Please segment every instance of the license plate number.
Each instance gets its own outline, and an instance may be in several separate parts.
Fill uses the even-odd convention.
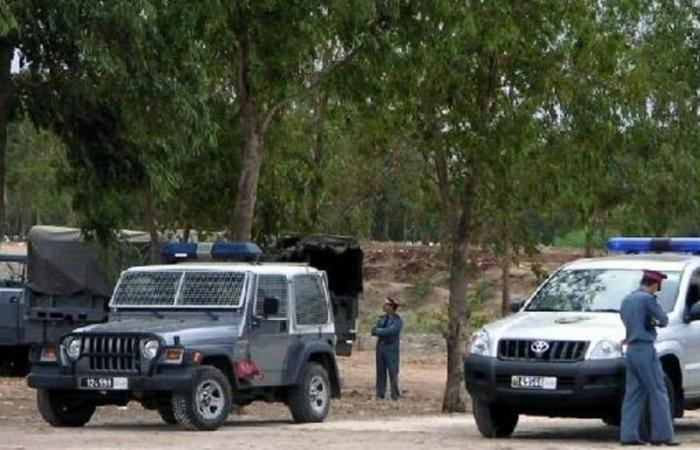
[[[85,377],[80,379],[79,388],[90,390],[128,390],[128,379],[124,377]]]
[[[522,376],[514,375],[511,379],[511,388],[518,389],[532,389],[555,390],[557,386],[557,377],[528,376]]]

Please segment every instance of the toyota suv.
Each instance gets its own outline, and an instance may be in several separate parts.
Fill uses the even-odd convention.
[[[621,254],[576,261],[559,268],[527,300],[513,303],[515,314],[487,325],[473,334],[464,365],[466,387],[472,397],[475,420],[480,433],[486,437],[506,437],[514,433],[520,414],[555,417],[601,418],[608,425],[619,425],[621,403],[624,392],[624,347],[625,330],[618,313],[623,298],[638,287],[644,269],[658,270],[668,275],[656,299],[670,318],[668,326],[659,329],[656,348],[663,367],[673,417],[682,417],[684,409],[700,408],[700,257],[690,254],[700,251],[700,239],[615,238],[609,241],[608,248]]]

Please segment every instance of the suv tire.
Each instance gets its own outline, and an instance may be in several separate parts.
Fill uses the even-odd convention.
[[[485,438],[502,438],[511,436],[517,425],[519,416],[516,412],[504,405],[477,399],[473,399],[473,414],[479,431]]]
[[[219,369],[209,366],[198,367],[193,389],[189,391],[173,393],[171,403],[174,416],[177,423],[184,428],[192,430],[208,431],[218,429],[226,420],[231,410],[231,389],[228,379]]]
[[[321,422],[327,417],[330,408],[331,392],[331,387],[327,371],[322,365],[312,362],[306,362],[302,368],[300,379],[298,384],[291,387],[288,394],[288,405],[294,421],[298,423]]]
[[[44,420],[54,427],[81,427],[88,423],[96,410],[96,405],[94,401],[73,393],[61,391],[44,389],[37,390],[37,405],[40,413]]]
[[[175,416],[172,404],[172,398],[168,398],[167,400],[160,401],[157,405],[157,410],[162,420],[167,424],[172,425],[176,425],[178,422]]]

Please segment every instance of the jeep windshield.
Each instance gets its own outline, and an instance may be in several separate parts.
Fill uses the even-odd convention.
[[[247,278],[245,273],[241,272],[221,271],[153,271],[145,270],[143,271],[128,271],[123,274],[112,297],[111,306],[118,308],[241,308]]]
[[[587,312],[618,313],[624,298],[638,287],[642,276],[642,270],[606,269],[587,269],[585,270],[563,270],[554,275],[536,294],[525,309],[527,311]],[[664,272],[668,277],[662,284],[662,289],[657,295],[658,302],[666,313],[672,310],[676,300],[680,277],[680,272]]]

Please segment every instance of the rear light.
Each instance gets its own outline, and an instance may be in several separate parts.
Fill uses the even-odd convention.
[[[40,360],[42,362],[57,362],[58,360],[58,355],[56,347],[44,347],[41,349]]]
[[[184,350],[180,348],[169,348],[165,350],[163,357],[163,362],[169,364],[181,364],[183,360]]]

